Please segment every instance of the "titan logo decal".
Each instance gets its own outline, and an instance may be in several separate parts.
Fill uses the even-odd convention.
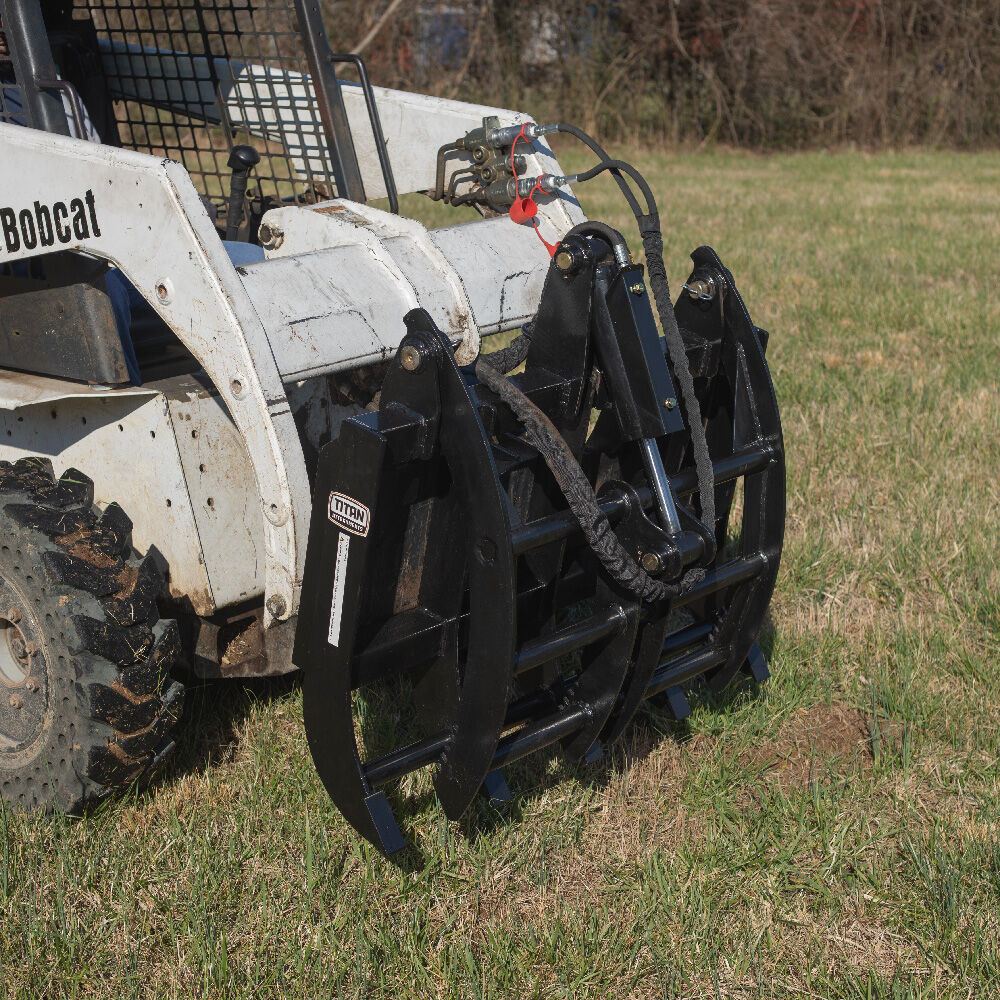
[[[368,507],[339,492],[332,492],[329,499],[328,514],[330,521],[347,531],[362,537],[366,537],[370,526],[370,511]]]
[[[82,198],[74,198],[67,201],[57,201],[50,205],[37,201],[29,208],[18,211],[10,207],[0,207],[0,228],[7,253],[15,253],[22,249],[30,251],[38,247],[49,248],[57,244],[66,245],[102,235],[98,221],[94,191],[88,190]]]

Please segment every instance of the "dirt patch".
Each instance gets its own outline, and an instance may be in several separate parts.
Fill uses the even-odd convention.
[[[841,703],[819,704],[798,710],[782,723],[776,737],[762,738],[751,747],[729,752],[740,766],[759,773],[761,777],[777,780],[784,786],[802,785],[820,774],[842,773],[872,763],[872,725],[869,716],[855,708]],[[636,725],[624,739],[618,755],[620,760],[642,761],[644,768],[671,766],[674,779],[679,782],[695,766],[716,754],[728,752],[717,737],[698,734],[670,748],[665,742],[666,738],[646,726]],[[884,747],[898,740],[898,728],[883,721],[880,726],[880,737]]]
[[[261,624],[259,620],[255,618],[248,624],[240,623],[241,631],[230,637],[224,637],[225,643],[222,654],[222,662],[226,664],[233,664],[242,662],[251,657],[260,655],[262,645]]]
[[[764,783],[776,783],[787,790],[806,787],[814,780],[826,782],[873,765],[869,716],[841,703],[814,705],[794,712],[771,737],[763,737],[752,746],[737,749],[728,745],[728,738],[701,734],[677,742],[641,723],[632,727],[614,753],[615,766],[606,776],[606,785],[593,796],[570,788],[568,775],[527,807],[527,812],[543,813],[557,807],[563,841],[538,846],[538,864],[545,866],[547,890],[566,902],[579,902],[581,907],[607,879],[609,866],[642,866],[654,848],[673,856],[681,842],[690,850],[710,836],[714,821],[706,812],[683,802],[684,785],[702,764],[725,766],[726,759],[748,775],[730,788],[727,794],[735,807],[751,809]],[[499,863],[477,904],[494,918],[541,919],[548,898],[525,875],[522,856],[505,867]]]
[[[872,763],[870,727],[867,716],[855,708],[835,703],[831,705],[816,705],[798,711],[783,723],[776,740],[764,742],[740,755],[740,760],[760,772],[761,776],[776,781],[784,787],[801,786],[820,776],[845,773],[859,766],[866,766]]]
[[[120,600],[125,600],[135,589],[138,578],[138,570],[136,567],[126,564],[120,572],[115,577],[115,582],[118,588],[112,598]]]
[[[56,543],[67,550],[70,555],[100,569],[107,569],[116,565],[116,560],[92,546],[91,532],[85,529],[78,530],[56,538]]]

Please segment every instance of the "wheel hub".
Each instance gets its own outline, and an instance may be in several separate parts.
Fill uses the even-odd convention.
[[[18,753],[36,740],[44,728],[48,699],[48,671],[39,640],[40,636],[34,614],[21,597],[7,581],[0,579],[0,753]]]

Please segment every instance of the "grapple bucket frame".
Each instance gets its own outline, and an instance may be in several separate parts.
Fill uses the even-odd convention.
[[[405,843],[381,786],[423,766],[435,765],[435,789],[448,818],[458,818],[483,785],[494,799],[505,795],[502,766],[558,742],[570,759],[592,759],[623,731],[645,699],[664,692],[678,718],[689,712],[682,687],[701,675],[718,691],[743,667],[761,682],[768,674],[757,640],[777,575],[784,525],[784,456],[778,411],[764,353],[768,334],[754,326],[731,275],[710,247],[693,252],[694,270],[675,307],[711,456],[715,495],[715,524],[704,525],[689,428],[676,405],[675,374],[658,340],[640,268],[613,264],[608,247],[591,237],[571,268],[553,261],[530,336],[524,372],[508,379],[558,434],[587,478],[605,521],[634,560],[673,585],[668,598],[647,600],[596,556],[579,517],[566,501],[555,464],[509,405],[509,393],[480,366],[459,369],[448,341],[422,309],[406,315],[407,333],[385,378],[377,410],[351,419],[320,455],[294,659],[304,672],[304,717],[311,750],[322,780],[338,808],[361,834],[390,854]],[[412,716],[422,736],[381,756],[362,760],[355,733],[352,692],[382,678],[406,673],[412,680]],[[657,499],[640,457],[639,429],[631,433],[628,412],[655,442],[682,527],[672,533],[656,517]],[[608,372],[615,365],[599,327],[611,315],[629,383],[629,399]],[[731,523],[737,482],[744,484],[738,529]],[[663,413],[644,412],[651,391],[662,394]]]

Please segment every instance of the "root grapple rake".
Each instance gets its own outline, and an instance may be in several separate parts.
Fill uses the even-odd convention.
[[[625,728],[645,699],[663,693],[678,718],[688,713],[683,686],[701,676],[718,692],[743,668],[760,681],[768,675],[757,641],[777,573],[784,527],[784,455],[778,412],[765,356],[768,334],[754,326],[730,273],[708,246],[693,252],[694,269],[674,308],[677,350],[658,336],[645,279],[612,229],[588,223],[564,237],[550,266],[536,319],[510,347],[467,368],[457,368],[450,344],[422,309],[405,316],[407,334],[388,369],[376,410],[350,419],[320,455],[294,660],[304,671],[304,715],[310,747],[322,780],[338,808],[361,834],[390,854],[405,843],[381,786],[430,764],[436,791],[447,817],[458,818],[483,785],[494,798],[506,794],[501,767],[557,742],[570,759],[592,759]],[[391,688],[417,737],[383,755],[363,760],[356,738],[352,691],[404,673],[412,683]]]

